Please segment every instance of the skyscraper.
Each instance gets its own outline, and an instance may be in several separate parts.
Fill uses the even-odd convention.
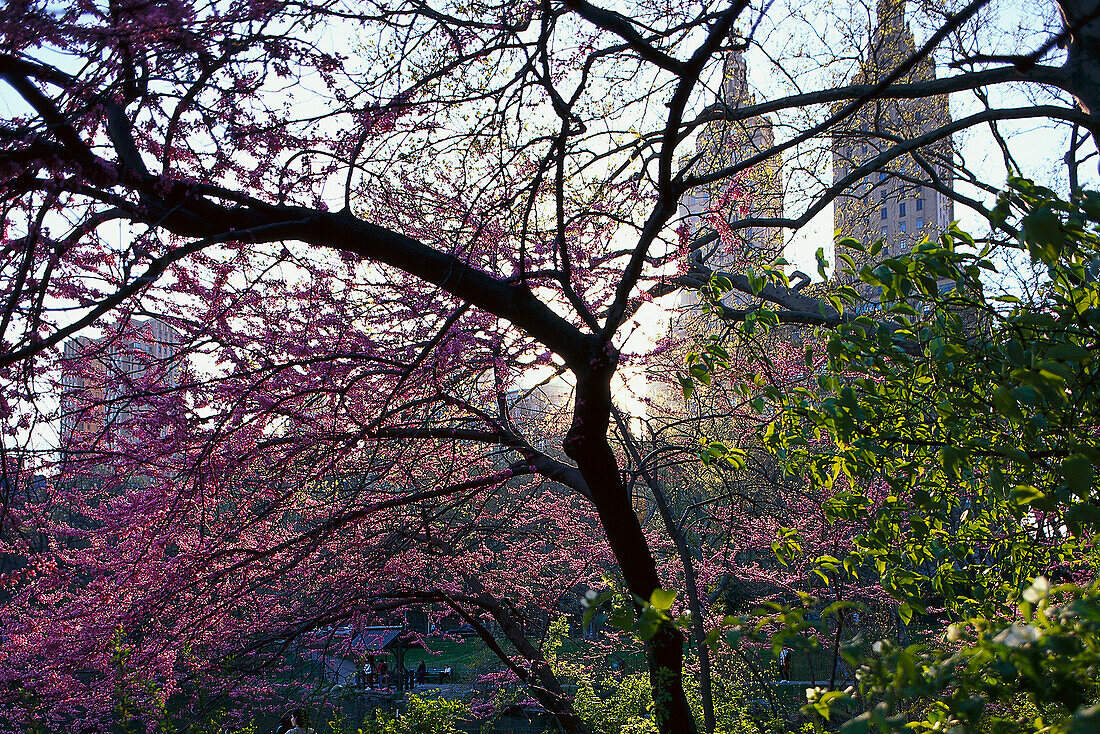
[[[756,226],[729,232],[723,225],[742,218],[775,218],[783,216],[783,193],[781,179],[782,159],[775,155],[733,178],[722,176],[717,181],[694,188],[680,199],[680,213],[683,223],[693,235],[708,228],[719,231],[720,239],[695,255],[713,268],[732,266],[745,261],[769,261],[781,255],[783,244],[782,230],[773,226]],[[696,176],[718,173],[772,147],[774,143],[773,122],[768,116],[755,116],[739,121],[714,120],[704,124],[696,139],[696,150],[691,173]],[[735,110],[755,104],[755,96],[748,88],[746,63],[741,50],[727,53],[723,65],[723,77],[718,100],[728,109]]]
[[[952,146],[950,138],[937,139],[890,160],[878,160],[881,155],[900,143],[919,141],[920,137],[943,126],[950,120],[947,95],[912,99],[875,99],[862,106],[832,138],[834,185],[847,181],[844,191],[834,202],[835,229],[867,245],[883,237],[885,244],[882,257],[900,254],[925,235],[946,227],[954,217],[952,200],[946,192],[952,187]],[[905,17],[904,0],[877,0],[877,23],[870,31],[870,44],[852,84],[873,84],[892,72],[916,51],[912,32]],[[936,78],[934,60],[925,56],[897,81],[914,84]],[[861,266],[858,253],[849,253]]]
[[[696,137],[694,155],[682,161],[693,178],[715,178],[691,189],[681,197],[679,209],[681,225],[692,240],[701,240],[708,234],[718,234],[717,239],[690,253],[690,264],[702,264],[712,270],[740,271],[776,260],[782,253],[784,242],[782,228],[772,225],[736,226],[745,219],[779,219],[784,214],[783,161],[780,155],[771,156],[732,176],[727,170],[775,147],[773,121],[769,115],[756,115],[737,120],[722,119],[720,115],[702,125]],[[670,335],[675,346],[647,368],[645,399],[649,418],[678,420],[682,413],[684,402],[682,386],[677,380],[686,352],[696,350],[696,341],[717,332],[714,318],[700,309],[700,296],[695,290],[680,290],[676,311],[670,318]],[[756,98],[748,83],[748,68],[742,49],[727,51],[723,59],[722,78],[716,107],[733,112],[756,104]],[[732,292],[723,298],[725,304],[737,307],[750,298]]]

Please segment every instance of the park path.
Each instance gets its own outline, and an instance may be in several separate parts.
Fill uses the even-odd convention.
[[[332,655],[325,656],[314,654],[309,656],[321,673],[323,679],[326,683],[352,685],[355,680],[355,666],[352,661]]]
[[[330,685],[340,684],[351,687],[355,686],[355,676],[356,668],[352,661],[336,656],[316,656],[312,659],[318,666],[322,666],[325,682]],[[418,684],[413,687],[413,691],[434,691],[437,695],[456,694],[467,694],[471,688],[467,684],[453,683],[432,683]],[[392,692],[392,689],[367,689],[363,692]]]

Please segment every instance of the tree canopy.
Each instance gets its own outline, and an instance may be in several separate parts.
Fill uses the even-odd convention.
[[[900,620],[914,631],[909,640],[879,639],[871,656],[849,643],[842,656],[859,670],[857,686],[809,690],[809,706],[827,719],[853,704],[866,712],[845,722],[843,731],[1089,731],[1098,717],[1095,670],[1097,591],[1095,547],[1098,454],[1096,380],[1100,292],[1097,286],[1099,199],[1094,191],[1079,191],[1070,203],[1026,179],[1013,179],[992,210],[998,231],[980,242],[956,228],[918,244],[912,252],[859,270],[859,282],[879,293],[878,312],[837,328],[819,343],[823,356],[815,379],[790,391],[764,387],[766,409],[775,411],[761,438],[787,471],[826,491],[824,510],[834,523],[868,519],[848,547],[824,553],[804,543],[799,528],[783,528],[776,546],[779,558],[809,560],[823,585],[814,594],[832,601],[834,588],[873,578],[897,601]],[[1017,280],[1005,291],[989,280],[996,260],[1012,253],[1026,255],[1036,266],[1035,288],[1029,292]],[[805,611],[775,608],[788,629],[804,630]],[[860,288],[847,286],[837,290],[837,306],[859,303]],[[837,596],[828,613],[839,615],[856,600]],[[806,361],[815,362],[815,342],[806,348]]]
[[[1076,178],[1083,135],[1095,133],[1100,21],[1091,2],[1061,0],[1058,19],[1020,40],[975,30],[988,0],[922,10],[928,37],[873,78],[853,77],[858,46],[838,54],[815,20],[789,14],[809,53],[778,42],[779,10],[741,3],[538,3],[212,2],[121,0],[58,5],[30,0],[0,10],[0,74],[7,88],[1,134],[0,405],[5,421],[3,551],[15,560],[5,575],[3,694],[15,728],[40,720],[55,728],[109,720],[121,699],[141,717],[155,718],[169,696],[237,695],[292,642],[311,630],[412,605],[440,604],[475,625],[493,619],[517,651],[501,657],[567,732],[584,728],[551,668],[520,622],[524,615],[547,612],[613,567],[640,611],[693,565],[666,530],[640,522],[628,477],[642,475],[616,421],[615,391],[632,358],[628,336],[643,304],[711,277],[706,259],[688,256],[724,243],[720,232],[692,233],[678,219],[683,196],[785,158],[800,167],[796,215],[728,215],[730,232],[801,227],[848,189],[845,180],[829,186],[802,154],[845,133],[874,139],[874,167],[912,160],[915,180],[980,211],[990,211],[945,183],[943,169],[971,175],[952,155],[929,162],[926,146],[972,127],[1040,117],[1072,128],[1067,167]],[[1041,103],[993,105],[906,140],[860,113],[884,100],[930,97],[1006,86],[1034,91]],[[645,646],[657,726],[664,732],[697,730],[683,687],[684,633],[660,614]],[[748,268],[726,275],[748,302],[728,316],[838,327],[857,318],[779,278],[765,287]],[[708,122],[740,123],[774,114],[779,135],[716,170],[698,171],[690,140]],[[527,390],[553,373],[568,374],[575,386],[560,453],[517,420]],[[718,100],[713,84],[730,52],[770,53],[788,81],[737,109]],[[946,76],[911,82],[906,72],[939,53]],[[844,26],[861,39],[868,17]]]

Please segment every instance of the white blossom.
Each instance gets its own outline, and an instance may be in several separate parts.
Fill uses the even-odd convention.
[[[1037,604],[1049,596],[1050,586],[1049,582],[1044,576],[1039,576],[1034,579],[1030,587],[1023,592],[1023,597],[1025,601],[1033,604]]]
[[[997,634],[992,640],[996,643],[1003,644],[1009,647],[1014,648],[1037,641],[1040,635],[1040,630],[1036,627],[1032,625],[1026,625],[1015,623]]]

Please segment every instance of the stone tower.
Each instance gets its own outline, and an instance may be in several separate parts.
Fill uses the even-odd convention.
[[[758,164],[734,178],[722,177],[717,181],[694,188],[680,199],[680,217],[692,235],[708,230],[719,230],[722,238],[697,255],[712,268],[734,267],[743,262],[769,261],[781,255],[783,240],[781,228],[769,226],[730,230],[722,226],[746,218],[777,218],[783,216],[783,193],[781,179],[782,160],[777,156]],[[719,172],[771,147],[774,143],[772,120],[766,116],[755,116],[739,121],[712,121],[704,124],[696,139],[696,150],[691,173],[698,176]],[[727,52],[723,62],[723,76],[718,99],[727,109],[736,110],[755,104],[755,95],[750,92],[747,80],[747,67],[742,51]]]
[[[885,244],[882,257],[900,254],[924,236],[946,227],[954,217],[952,199],[943,192],[952,186],[952,145],[949,138],[933,142],[877,166],[873,159],[900,142],[912,141],[950,121],[946,95],[925,98],[870,101],[845,121],[833,138],[833,183],[849,181],[842,194],[834,202],[834,226],[843,236],[851,236],[867,245],[883,237]],[[907,22],[903,0],[877,0],[877,25],[870,30],[870,44],[852,84],[871,84],[880,80],[916,51],[913,36]],[[899,82],[914,83],[935,79],[935,64],[930,58],[921,59]],[[940,188],[930,185],[936,178]],[[860,262],[856,252],[850,254]]]

